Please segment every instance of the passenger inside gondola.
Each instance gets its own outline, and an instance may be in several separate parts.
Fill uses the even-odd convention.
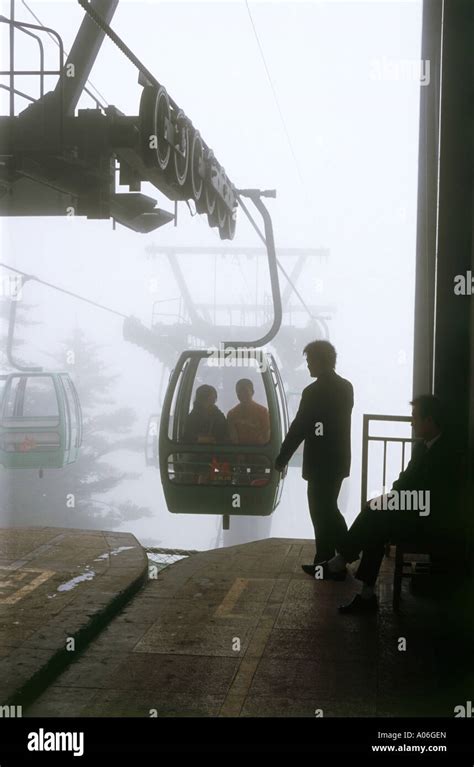
[[[187,417],[183,437],[183,442],[205,445],[224,444],[229,443],[229,433],[226,418],[216,404],[217,400],[217,391],[212,385],[203,384],[196,389],[193,408]],[[184,472],[181,479],[194,484],[205,484],[223,478],[223,466],[219,457],[214,454],[206,454],[198,455],[196,462],[196,457],[183,456],[184,462]],[[225,471],[226,476],[230,473],[230,469],[226,466]],[[187,472],[185,467],[193,470]]]
[[[253,400],[254,392],[253,382],[249,379],[240,379],[236,385],[236,393],[239,403],[228,412],[227,416],[230,438],[233,444],[250,445],[263,445],[268,443],[270,439],[270,421],[268,409]]]
[[[216,406],[217,398],[217,390],[212,386],[205,384],[198,387],[195,393],[193,408],[187,417],[183,435],[183,442],[187,443],[208,444],[225,444],[229,442],[229,434],[228,425],[225,417],[221,410]]]
[[[265,487],[274,480],[271,452],[280,448],[280,425],[283,421],[276,396],[272,399],[276,386],[271,369],[246,371],[252,378],[242,378],[241,366],[214,366],[204,354],[192,361],[190,368],[182,378],[176,377],[167,425],[167,439],[180,448],[168,454],[165,480],[175,485],[209,485],[225,487]]]

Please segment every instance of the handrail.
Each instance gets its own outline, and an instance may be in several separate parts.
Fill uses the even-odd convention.
[[[5,71],[0,71],[0,75],[8,75],[10,78],[10,84],[7,88],[10,92],[10,117],[14,117],[15,76],[21,75],[36,76],[40,76],[40,86],[41,98],[44,94],[44,78],[45,74],[57,74],[59,78],[59,131],[61,144],[63,136],[63,80],[64,58],[64,45],[61,37],[54,29],[42,25],[32,24],[25,22],[15,21],[13,17],[9,19],[0,14],[0,23],[7,23],[10,27],[10,69]],[[40,70],[34,70],[16,71],[14,65],[14,30],[17,29],[21,32],[36,39],[40,48],[40,58],[41,66]],[[36,30],[40,32],[45,32],[56,38],[59,49],[59,70],[44,70],[44,47],[39,37],[28,30]],[[14,3],[12,1],[11,6],[13,15]],[[28,98],[25,94],[18,94]]]
[[[413,437],[382,437],[370,435],[369,430],[370,422],[375,421],[383,422],[411,423],[411,417],[407,416],[386,415],[376,414],[363,414],[362,456],[361,481],[361,509],[365,506],[367,499],[368,461],[369,442],[381,442],[384,444],[383,459],[383,473],[382,488],[385,489],[386,478],[387,448],[387,444],[390,442],[402,444],[402,454],[401,458],[402,470],[404,469],[405,457],[405,449],[407,444],[416,442]]]
[[[37,41],[40,51],[40,99],[44,94],[44,47],[42,42],[39,36],[25,29],[20,30],[25,34],[33,38]]]
[[[13,93],[14,93],[29,101],[33,103],[37,100],[30,96],[15,88],[13,88]],[[0,89],[4,89],[10,93],[12,92],[10,87],[6,85],[0,83]]]

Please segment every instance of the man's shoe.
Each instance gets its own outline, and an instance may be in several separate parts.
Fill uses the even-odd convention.
[[[358,593],[349,604],[341,605],[338,609],[339,612],[345,614],[368,614],[378,612],[378,601],[374,593],[370,598],[364,599]]]
[[[310,564],[306,565],[301,565],[303,571],[307,574],[314,578],[315,571],[315,567],[314,564],[308,565]]]
[[[347,573],[347,569],[345,566],[343,570],[337,571],[330,571],[328,561],[320,563],[313,568],[313,573],[316,580],[325,580],[342,581],[346,579]],[[318,571],[316,574],[316,568]]]

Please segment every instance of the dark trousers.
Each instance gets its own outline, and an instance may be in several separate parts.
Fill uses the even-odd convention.
[[[383,557],[386,544],[407,541],[417,541],[426,535],[424,520],[415,511],[385,510],[374,510],[367,504],[354,521],[347,533],[339,550],[348,563],[357,560],[362,552],[361,560],[355,577],[371,587],[375,584]]]
[[[316,545],[315,563],[323,561],[333,557],[344,539],[347,532],[347,526],[344,518],[338,508],[337,501],[343,478],[339,475],[326,475],[309,480],[307,490],[309,509],[315,533]]]

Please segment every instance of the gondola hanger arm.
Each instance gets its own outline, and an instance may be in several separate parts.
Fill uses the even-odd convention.
[[[236,189],[237,199],[244,212],[266,247],[268,260],[274,316],[272,326],[266,334],[256,340],[248,341],[231,340],[222,342],[223,348],[257,348],[268,344],[277,334],[281,326],[282,318],[282,305],[278,273],[278,267],[271,216],[262,198],[267,197],[276,198],[276,190],[240,189]],[[264,225],[263,234],[243,201],[244,197],[250,199],[262,217]]]

